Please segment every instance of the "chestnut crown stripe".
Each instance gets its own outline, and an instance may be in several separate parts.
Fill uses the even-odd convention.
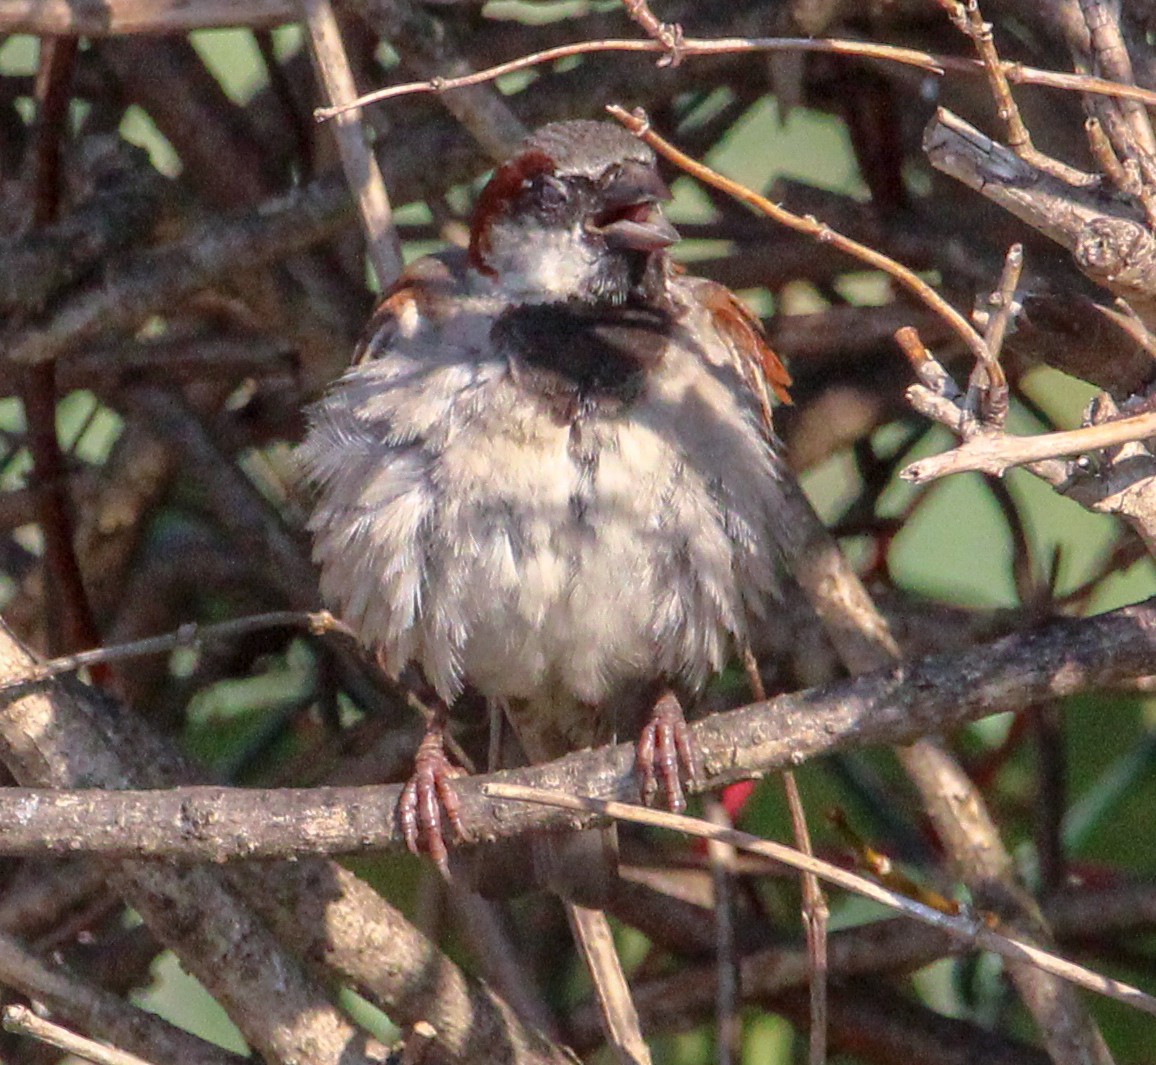
[[[492,277],[497,273],[486,261],[490,248],[490,229],[493,221],[529,182],[543,174],[553,174],[556,169],[553,159],[542,150],[532,148],[498,167],[478,197],[472,219],[468,254],[471,266],[479,272]]]

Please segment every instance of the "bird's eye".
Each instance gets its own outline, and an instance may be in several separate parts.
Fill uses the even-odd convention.
[[[537,197],[540,204],[547,209],[555,209],[565,204],[569,198],[569,191],[565,183],[551,175],[543,175],[538,182]]]
[[[622,167],[618,164],[612,164],[598,177],[598,184],[601,188],[605,189],[611,186],[618,180],[622,173]]]

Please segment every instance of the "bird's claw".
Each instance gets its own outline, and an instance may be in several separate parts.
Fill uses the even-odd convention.
[[[463,775],[463,771],[449,760],[445,752],[441,731],[431,730],[423,739],[416,752],[413,772],[403,788],[397,807],[398,823],[408,849],[416,855],[426,851],[442,871],[448,870],[448,850],[443,830],[443,813],[458,839],[465,835],[460,816],[461,805],[452,783],[453,778]]]
[[[681,705],[674,693],[667,691],[656,701],[650,720],[642,730],[636,746],[635,770],[639,778],[642,801],[651,806],[661,784],[669,811],[676,813],[686,810],[686,802],[683,786],[683,775],[689,783],[698,780],[697,761],[693,745]]]

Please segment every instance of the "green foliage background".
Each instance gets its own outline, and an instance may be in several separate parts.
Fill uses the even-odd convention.
[[[1075,867],[1090,876],[1109,868],[1156,876],[1156,820],[1156,705],[1150,699],[1070,699],[1065,708],[1071,789],[1066,831]],[[966,475],[943,482],[898,537],[889,557],[897,584],[936,599],[970,606],[1013,607],[1018,603],[1011,567],[1012,544],[1006,520],[979,475]],[[754,188],[766,190],[780,177],[794,178],[850,195],[864,195],[844,127],[830,116],[796,108],[784,122],[773,100],[764,100],[751,109],[708,162]],[[309,684],[310,656],[292,653],[249,680],[224,683],[197,698],[190,711],[188,746],[224,777],[244,771],[246,755]],[[1069,591],[1091,576],[1118,533],[1113,519],[1091,515],[1018,470],[1006,482],[1027,530],[1041,581],[1050,558],[1059,552],[1058,592]],[[1004,1002],[999,965],[986,958],[978,964],[945,960],[918,975],[914,984],[927,1003],[946,1014],[994,1021]],[[216,1005],[168,956],[156,966],[156,984],[138,1000],[182,1025],[234,1049],[242,1049],[240,1038]],[[838,851],[840,844],[821,819],[822,810],[843,806],[868,839],[887,819],[825,764],[809,764],[798,774],[821,850]],[[197,46],[234,97],[243,101],[260,83],[259,63],[247,33],[214,30],[193,35]],[[1033,862],[1030,823],[1033,766],[1022,751],[1000,778],[997,801],[1008,840],[1030,879]],[[119,419],[86,393],[75,393],[60,404],[59,433],[64,442],[83,435],[77,452],[88,461],[101,462],[120,430]],[[1156,1023],[1139,1013],[1098,998],[1092,1005],[1121,1063],[1155,1061]],[[1035,370],[1025,386],[1032,399],[1061,426],[1076,425],[1092,389],[1050,369]],[[842,453],[806,476],[805,486],[824,517],[835,522],[859,488],[852,457]],[[752,1014],[746,1027],[744,1061],[766,1065],[800,1061],[800,1042],[782,1018]],[[358,862],[359,871],[399,904],[412,905],[421,866],[407,858]],[[1156,571],[1148,559],[1104,583],[1090,606],[1096,612],[1156,594]],[[778,781],[761,784],[743,827],[776,839],[790,839],[790,825]],[[1128,944],[1112,973],[1156,992],[1156,936]],[[660,1040],[655,1058],[666,1065],[700,1065],[712,1059],[711,1035],[707,1030]],[[124,136],[148,149],[160,169],[173,174],[177,158],[143,113],[133,110],[125,120]],[[33,73],[36,42],[15,36],[0,46],[0,71]],[[679,179],[671,215],[677,221],[699,220],[710,210],[705,199],[686,179]],[[971,727],[964,742],[975,753],[998,747],[1009,724],[999,716]],[[786,291],[779,313],[808,313],[825,305],[813,288],[799,284]],[[879,277],[864,274],[845,287],[844,296],[865,304],[886,298]],[[835,900],[832,927],[846,926],[879,914],[857,901]],[[0,489],[16,488],[27,474],[27,460],[18,457],[0,467]],[[899,513],[915,489],[895,483],[881,500],[884,513]],[[16,431],[23,425],[19,402],[0,399],[0,428]],[[901,779],[890,754],[874,751],[866,760],[887,780]],[[646,946],[637,932],[622,931],[623,956],[640,961]],[[277,46],[285,55],[302,45],[297,29],[277,30]],[[345,1004],[389,1033],[388,1023],[350,994]],[[949,434],[935,430],[919,446],[918,454],[949,447]],[[1040,430],[1026,410],[1016,410],[1010,428],[1023,433]],[[876,450],[884,454],[898,445],[897,434],[887,427],[876,434]],[[797,904],[791,887],[781,887],[774,908],[785,915]],[[582,993],[582,976],[566,974],[571,995]],[[21,532],[28,547],[38,546],[34,528]],[[681,252],[691,262],[704,249],[686,246]],[[758,310],[770,311],[765,293],[756,293]],[[1017,1026],[1030,1039],[1027,1021],[1018,1015]],[[393,113],[404,124],[403,100]],[[422,204],[402,210],[423,213]]]

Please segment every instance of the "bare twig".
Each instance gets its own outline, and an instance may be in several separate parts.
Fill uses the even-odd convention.
[[[491,797],[542,804],[566,810],[592,812],[609,818],[665,829],[706,839],[715,839],[800,870],[810,872],[828,882],[872,900],[943,931],[965,943],[1015,961],[1025,962],[1064,980],[1156,1016],[1156,998],[1132,986],[1101,975],[1026,942],[1003,935],[994,929],[987,914],[949,914],[897,893],[822,860],[802,854],[795,849],[733,829],[721,828],[699,819],[616,801],[609,801],[492,781],[484,789]]]
[[[733,872],[734,848],[720,841],[707,841],[707,853],[711,871],[714,925],[715,968],[717,975],[715,1018],[716,1065],[734,1065],[741,1061],[742,1033],[742,1019],[739,1011],[740,993],[740,975],[736,951],[735,910],[735,888]],[[711,823],[725,827],[734,827],[728,812],[722,803],[712,798],[704,803],[704,814]]]
[[[1121,84],[1135,84],[1133,69],[1120,23],[1120,5],[1102,0],[1078,0],[1087,25],[1092,52],[1099,71],[1108,78]],[[1129,147],[1138,154],[1142,153],[1151,157],[1156,151],[1156,139],[1147,112],[1134,102],[1121,101],[1120,108],[1128,133]]]
[[[947,935],[931,927],[907,920],[890,918],[832,932],[830,939],[831,974],[839,988],[832,997],[832,1038],[837,1044],[840,998],[849,986],[876,983],[885,988],[888,976],[913,972],[956,952],[956,943]],[[1067,888],[1044,902],[1045,910],[1059,937],[1073,941],[1073,948],[1118,929],[1150,927],[1156,905],[1154,885],[1150,883],[1098,888]],[[685,1031],[708,1022],[715,1002],[717,972],[713,962],[707,962],[673,973],[634,981],[634,997],[647,1030],[670,1032]],[[741,957],[743,1003],[778,1006],[780,994],[796,989],[805,998],[810,964],[807,950],[777,942]],[[577,1050],[593,1049],[601,1039],[590,1008],[585,1007],[571,1021]],[[1041,1065],[1052,1060],[1041,1051],[1014,1042],[998,1060],[1009,1065]],[[966,1065],[977,1056],[973,1048],[969,1054],[963,1030],[947,1041],[957,1054],[921,1055],[918,1061],[947,1061]],[[652,930],[655,942],[677,948],[682,943],[664,939],[660,928]],[[629,910],[618,909],[623,920],[646,929]],[[906,896],[920,897],[898,886],[881,881]],[[889,1013],[897,1002],[892,991],[887,991]],[[984,1045],[984,1061],[996,1048]],[[672,906],[668,896],[663,901],[669,914]],[[794,1014],[806,1014],[806,1002]]]
[[[1110,687],[1150,674],[1156,646],[1156,602],[1081,620],[1060,620],[1034,631],[954,654],[933,656],[825,688],[801,692],[706,718],[691,728],[704,770],[689,790],[708,790],[802,762],[816,756],[864,746],[906,744],[927,733],[941,734],[984,716],[1067,695]],[[237,857],[272,857],[404,847],[394,814],[401,787],[393,786],[265,790],[199,786],[140,791],[0,789],[0,854],[90,853],[116,857],[164,857],[186,861],[221,861]],[[569,755],[550,764],[503,773],[501,779],[613,798],[635,795],[632,743]],[[528,808],[497,808],[480,797],[478,777],[455,781],[467,838],[473,842],[508,837],[532,829],[584,827],[557,814]]]
[[[582,41],[543,50],[466,75],[400,84],[373,91],[358,99],[353,106],[366,106],[389,99],[417,93],[438,93],[491,81],[508,74],[579,55],[607,52],[666,53],[668,48],[660,41],[629,38]],[[854,41],[821,41],[805,38],[730,38],[714,40],[685,39],[679,44],[682,57],[784,51],[806,51],[853,55],[871,55],[877,58],[887,58],[921,68],[933,73],[942,73],[942,67],[928,54],[914,50]],[[329,120],[341,111],[336,108],[318,108],[314,116],[320,121]]]
[[[829,909],[818,880],[813,874],[804,872],[802,877],[803,919],[811,968],[811,1018],[809,1053],[810,1065],[824,1065],[827,1055],[827,941]],[[782,775],[796,845],[803,854],[814,856],[804,805],[794,773],[789,768]],[[744,650],[744,664],[752,696],[759,701],[766,701],[766,694],[756,658],[748,648]]]
[[[597,1001],[602,1014],[603,1023],[611,1048],[622,1065],[650,1065],[652,1055],[642,1036],[637,1012],[619,958],[605,913],[562,900],[572,933],[594,982]]]
[[[1010,397],[1007,380],[999,359],[1006,332],[1016,306],[1015,299],[1023,264],[1023,250],[1021,244],[1014,244],[1007,252],[997,289],[988,297],[988,303],[995,311],[988,313],[984,333],[988,356],[986,360],[977,362],[970,375],[968,391],[964,406],[966,410],[979,409],[984,430],[1002,431],[1009,413]],[[919,364],[927,365],[920,355]]]
[[[803,916],[811,968],[811,1017],[809,1053],[809,1065],[824,1065],[827,1058],[827,1030],[828,932],[829,906],[815,874],[803,872]],[[794,835],[802,853],[813,856],[813,850],[802,799],[794,773],[788,769],[784,774],[784,782]]]
[[[140,1057],[81,1036],[35,1015],[28,1007],[21,1005],[10,1005],[3,1008],[3,1026],[5,1030],[32,1038],[99,1065],[153,1065]]]
[[[948,72],[987,77],[987,72],[981,61],[941,55],[912,49],[852,40],[778,37],[774,38],[730,38],[708,39],[684,38],[678,47],[683,58],[751,53],[804,52],[865,57],[912,66],[932,74]],[[362,107],[388,99],[418,93],[437,93],[493,80],[507,74],[579,55],[609,52],[666,53],[666,46],[658,41],[625,38],[582,41],[543,50],[460,77],[431,79],[391,86],[369,93],[347,106]],[[1001,68],[1010,82],[1037,85],[1139,101],[1149,106],[1156,106],[1156,92],[1133,85],[1120,84],[1101,78],[1039,69],[1016,63],[1002,63]],[[318,120],[326,120],[341,112],[339,108],[321,108],[314,113]]]
[[[0,0],[0,32],[33,34],[41,37],[64,34],[92,37],[101,37],[128,34],[179,34],[198,29],[242,26],[269,27],[295,21],[298,15],[293,0],[198,0],[194,3],[173,4],[168,0],[136,0],[106,4],[93,8],[78,6],[71,0]]]
[[[971,39],[987,74],[999,116],[1006,126],[1008,145],[1018,153],[1034,153],[1030,132],[1024,123],[1015,102],[994,42],[991,24],[983,20],[977,0],[939,0],[940,6],[945,9],[957,27]]]
[[[580,896],[572,897],[563,890],[558,892],[577,952],[592,982],[607,1042],[620,1065],[651,1065],[651,1055],[642,1032],[628,982],[619,957],[608,917],[604,910],[583,904]],[[533,731],[518,728],[518,723],[507,713],[507,719],[532,765],[550,761],[554,751]],[[543,878],[549,886],[554,887],[555,878],[548,873]],[[563,869],[558,879],[565,889],[567,872]]]
[[[967,320],[915,272],[892,259],[859,242],[846,237],[811,217],[800,217],[722,175],[684,154],[650,128],[649,121],[640,111],[630,113],[615,104],[607,108],[610,114],[662,155],[696,178],[748,204],[782,225],[812,237],[821,244],[828,244],[864,263],[887,274],[914,294],[931,309],[946,321],[978,360],[989,361],[989,354],[983,339]]]
[[[1141,212],[1127,203],[1068,184],[1041,171],[942,107],[927,126],[923,144],[932,165],[972,188],[1070,251],[1075,262],[1090,278],[1117,295],[1136,302],[1137,311],[1151,312],[1156,283],[1156,242],[1143,223]]]
[[[1141,185],[1137,168],[1124,165],[1117,155],[1111,141],[1106,134],[1101,120],[1095,116],[1089,116],[1085,121],[1085,129],[1091,150],[1101,171],[1117,189],[1127,195],[1138,198],[1141,191]]]
[[[654,40],[663,45],[667,53],[658,62],[659,66],[677,66],[682,60],[682,51],[683,31],[681,25],[662,22],[655,16],[647,0],[623,0],[623,4],[629,16]]]
[[[28,677],[0,685],[0,697],[12,690],[91,665],[168,652],[176,649],[197,647],[208,641],[229,639],[265,629],[289,626],[303,628],[314,636],[336,631],[352,638],[354,632],[325,609],[317,612],[280,611],[248,616],[210,625],[188,624],[171,633],[122,644],[99,648],[57,658],[36,667]]]
[[[910,326],[901,328],[895,332],[895,339],[908,359],[923,385],[937,395],[942,396],[954,402],[962,396],[954,381],[923,343],[917,330]],[[974,417],[957,406],[957,410],[961,419],[970,418],[974,421]]]
[[[173,309],[173,305],[222,278],[280,258],[329,238],[347,225],[351,209],[347,190],[328,179],[321,179],[246,215],[207,222],[173,244],[145,252],[79,291],[54,314],[8,337],[5,357],[19,363],[36,364],[79,349],[107,329],[132,328],[152,314]]]
[[[160,1062],[179,1061],[188,1065],[241,1065],[242,1059],[177,1027],[100,987],[77,977],[58,962],[36,955],[11,936],[0,934],[0,982],[46,1007],[55,1018],[125,1049]]]
[[[1000,59],[994,43],[991,24],[983,20],[977,0],[939,0],[941,6],[945,8],[958,28],[971,39],[986,73],[999,117],[1005,126],[1008,146],[1019,156],[1040,169],[1073,184],[1094,184],[1096,179],[1037,150],[1034,145],[1011,92],[1005,65]]]
[[[464,972],[375,890],[335,861],[300,860],[268,866],[260,863],[239,863],[231,867],[234,882],[280,937],[313,962],[319,978],[332,981],[335,977],[357,988],[401,1026],[425,1022],[436,1030],[428,1058],[439,1065],[471,1061],[507,1061],[512,1065],[575,1065],[574,1055],[532,1026],[490,987]]]
[[[353,0],[353,7],[379,35],[393,45],[407,71],[436,79],[450,79],[470,76],[474,70],[458,43],[453,27],[432,8],[406,0],[384,4],[370,0]],[[439,96],[441,104],[494,162],[503,162],[513,153],[528,131],[494,85],[479,83],[460,87]]]
[[[993,359],[998,359],[1001,351],[1008,327],[1016,309],[1015,297],[1023,267],[1023,245],[1016,243],[1008,250],[999,284],[989,301],[995,309],[986,326],[984,338]]]
[[[927,809],[956,866],[971,888],[999,901],[1025,933],[1047,942],[1051,936],[1033,903],[1016,879],[1014,867],[981,794],[949,751],[937,740],[925,737],[897,754],[918,789]],[[797,580],[820,617],[841,659],[855,673],[896,661],[899,647],[855,572],[796,484],[784,483],[779,505],[794,534],[787,558]],[[1049,1050],[1062,1062],[1112,1060],[1097,1026],[1069,987],[1043,971],[1023,964],[1010,965],[1011,978],[1040,1027]],[[925,300],[934,300],[979,361],[991,358],[982,337],[910,270],[905,278],[886,257],[855,246],[856,256],[883,269]],[[611,113],[661,153],[692,173],[696,164],[651,132],[644,117],[611,107]],[[775,205],[731,181],[720,187],[775,217]],[[807,227],[830,233],[813,221]],[[791,216],[796,229],[800,221]]]
[[[40,527],[45,540],[46,605],[49,618],[48,637],[54,651],[69,651],[100,640],[73,545],[73,524],[64,459],[57,436],[55,371],[51,365],[26,370],[22,395],[28,432],[28,444],[34,465],[34,484],[41,489],[37,501]],[[63,198],[63,153],[67,136],[71,89],[79,45],[77,38],[66,36],[42,40],[35,92],[37,106],[34,163],[30,173],[31,218],[36,229],[57,222]]]
[[[1156,415],[1151,412],[1080,429],[1028,437],[978,432],[966,439],[957,449],[911,463],[899,475],[912,483],[922,484],[953,473],[977,471],[1000,477],[1010,468],[1064,456],[1073,456],[1143,440],[1156,436]]]
[[[520,944],[509,934],[497,905],[470,888],[467,884],[450,876],[442,881],[446,898],[452,908],[456,922],[479,964],[479,975],[492,987],[529,1023],[552,1038],[559,1036],[558,1022],[526,963]]]
[[[230,887],[222,869],[127,861],[110,873],[110,883],[226,1009],[251,1045],[275,1062],[309,1060],[347,1065],[372,1061],[365,1036],[333,1006],[321,984],[311,979],[246,903]],[[78,697],[71,688],[57,682],[21,695],[8,695],[0,701],[0,755],[17,780],[50,788],[85,782],[114,789],[157,780],[157,767],[127,769],[108,735],[116,728],[106,709]],[[0,683],[23,674],[36,663],[0,621]]]
[[[357,100],[356,88],[342,42],[340,29],[328,0],[300,0],[305,16],[311,47],[311,52],[319,77],[332,104],[344,108],[337,118],[335,132],[346,177],[354,193],[366,236],[369,255],[382,290],[387,289],[401,272],[402,260],[400,241],[393,221],[391,205],[380,169],[366,142],[359,108],[346,106]]]

